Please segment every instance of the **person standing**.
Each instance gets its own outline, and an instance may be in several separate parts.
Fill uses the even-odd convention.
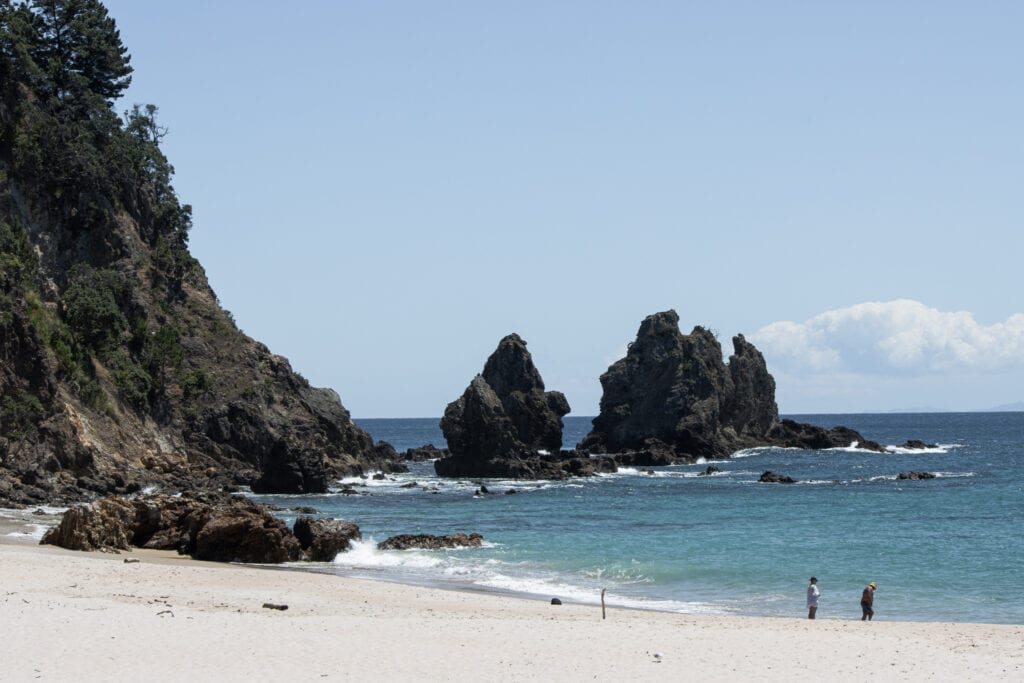
[[[874,592],[878,585],[874,582],[870,582],[863,592],[861,600],[862,614],[862,620],[872,620],[874,614],[873,605]]]
[[[815,619],[820,595],[820,592],[817,586],[817,578],[812,576],[807,591],[807,597],[808,619]]]

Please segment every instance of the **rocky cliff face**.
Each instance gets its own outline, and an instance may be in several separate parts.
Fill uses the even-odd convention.
[[[580,445],[581,450],[596,453],[647,451],[672,459],[728,454],[740,448],[764,442],[764,435],[778,419],[773,380],[760,353],[740,335],[733,339],[734,351],[727,366],[723,361],[722,349],[714,335],[702,327],[695,327],[689,336],[680,333],[678,315],[672,310],[648,316],[641,324],[636,339],[630,346],[626,356],[612,365],[601,377],[603,392],[599,415],[593,422],[593,429]]]
[[[121,119],[112,106],[130,70],[114,26],[99,3],[68,4],[75,21],[60,30],[49,7],[13,7],[0,2],[0,505],[71,501],[135,491],[149,484],[178,488],[201,488],[250,484],[256,491],[323,492],[331,478],[372,468],[393,468],[394,452],[357,428],[335,392],[313,388],[282,358],[240,331],[209,287],[203,268],[187,251],[191,208],[180,203],[170,183],[173,170],[158,146],[165,131],[157,124],[155,107],[136,108]],[[87,31],[64,62],[52,57],[70,43],[62,32]]]
[[[559,478],[593,473],[600,462],[577,457],[563,457],[560,452],[562,441],[562,417],[571,410],[563,394],[556,391],[547,392],[523,340],[516,333],[503,338],[486,362],[483,372],[475,377],[460,398],[448,405],[440,424],[451,454],[434,462],[438,476],[460,476],[534,478]]]

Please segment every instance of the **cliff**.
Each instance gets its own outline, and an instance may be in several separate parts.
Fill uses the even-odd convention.
[[[370,468],[396,468],[394,450],[373,440],[353,423],[335,391],[313,388],[285,360],[243,333],[217,301],[202,267],[187,250],[192,208],[179,202],[170,181],[174,171],[158,146],[166,131],[157,122],[155,106],[136,107],[119,118],[112,106],[130,80],[131,69],[115,25],[100,2],[61,2],[16,6],[0,1],[0,505],[81,500],[156,485],[182,489],[248,485],[265,492],[322,492],[332,478]]]

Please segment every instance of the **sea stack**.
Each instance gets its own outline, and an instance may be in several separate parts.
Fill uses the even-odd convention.
[[[610,366],[600,379],[603,389],[599,416],[593,420],[593,429],[580,445],[580,450],[592,453],[648,453],[654,464],[691,461],[699,457],[729,454],[741,448],[766,443],[765,435],[778,420],[774,380],[768,372],[762,354],[740,334],[733,338],[734,353],[725,364],[722,349],[714,334],[699,325],[688,335],[680,333],[678,316],[674,309],[645,317],[625,357]]]
[[[564,395],[557,391],[545,391],[545,385],[526,348],[527,344],[518,334],[513,333],[502,339],[497,348],[487,360],[482,373],[475,376],[461,397],[448,405],[439,424],[452,455],[434,462],[438,476],[463,476],[529,478],[556,478],[589,473],[591,466],[585,459],[561,457],[563,418],[571,409]]]

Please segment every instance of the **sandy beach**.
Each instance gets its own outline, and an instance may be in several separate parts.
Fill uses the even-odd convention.
[[[5,535],[0,543],[0,624],[0,680],[349,680],[555,680],[559,681],[864,679],[887,680],[1021,680],[1024,676],[1024,625],[869,622],[824,617],[817,620],[696,616],[614,609],[603,620],[600,607],[545,602],[490,594],[450,591],[300,572],[198,562],[166,552],[81,553],[16,541]],[[287,610],[265,609],[264,603],[289,606]]]

